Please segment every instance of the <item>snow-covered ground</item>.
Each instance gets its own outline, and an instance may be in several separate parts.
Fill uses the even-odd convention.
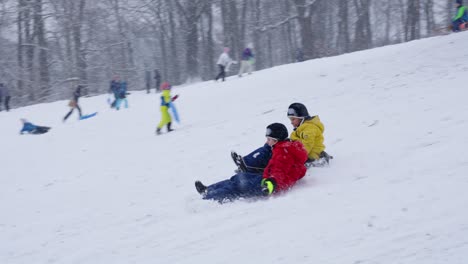
[[[133,91],[129,98],[130,108],[116,112],[108,108],[106,95],[81,99],[81,106],[85,113],[100,112],[95,118],[78,122],[76,113],[64,124],[61,120],[68,110],[66,101],[31,106],[0,113],[0,264],[67,263],[276,263],[392,263],[424,264],[437,263],[466,263],[468,248],[468,66],[467,32],[344,55],[272,68],[242,78],[232,77],[225,82],[207,82],[173,88],[173,94],[180,94],[177,105],[182,121],[173,133],[155,136],[155,127],[160,120],[159,95]],[[196,179],[208,184],[231,177],[235,168],[230,157],[230,149],[245,154],[264,143],[265,126],[273,122],[281,122],[291,129],[286,113],[288,105],[294,102],[305,103],[310,113],[319,115],[326,127],[325,135],[327,151],[336,157],[329,168],[313,168],[288,194],[257,201],[243,200],[222,205],[201,199],[193,186]],[[36,124],[53,127],[48,134],[38,136],[18,134],[23,116]]]

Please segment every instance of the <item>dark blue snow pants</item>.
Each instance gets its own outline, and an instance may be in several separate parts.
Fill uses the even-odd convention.
[[[247,172],[251,172],[255,173],[262,172],[268,164],[268,163],[271,158],[272,154],[272,148],[267,144],[265,144],[265,145],[257,149],[246,156],[243,157],[244,162],[247,167]]]
[[[466,21],[464,20],[460,18],[461,19],[458,19],[452,22],[452,31],[456,32],[460,31],[460,25]]]
[[[239,173],[226,180],[208,186],[206,194],[203,199],[215,200],[219,202],[230,201],[240,198],[246,198],[258,196],[263,196],[261,188],[262,175],[255,173]]]

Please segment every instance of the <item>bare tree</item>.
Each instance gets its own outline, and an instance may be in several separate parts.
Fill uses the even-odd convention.
[[[405,40],[408,41],[418,39],[420,36],[420,4],[419,0],[408,0],[407,7],[407,12],[405,28]]]
[[[354,50],[359,50],[366,49],[372,47],[372,36],[370,20],[370,0],[354,0],[355,7],[357,15],[357,20],[355,30],[354,46]]]
[[[338,0],[338,36],[337,45],[340,52],[346,53],[350,51],[351,47],[349,28],[349,12],[348,1],[342,1]]]
[[[198,58],[198,22],[206,7],[209,1],[199,0],[188,0],[183,3],[181,0],[174,0],[178,8],[184,19],[186,31],[185,32],[186,63],[188,80],[195,79],[199,77],[198,66],[199,65]]]
[[[427,0],[423,2],[424,6],[424,12],[426,19],[426,29],[427,35],[431,35],[434,32],[435,28],[434,6],[434,4],[433,0]]]
[[[298,14],[298,19],[300,28],[301,36],[301,42],[304,55],[304,59],[308,60],[314,57],[313,42],[314,41],[312,33],[312,11],[313,5],[317,0],[311,0],[311,2],[304,0],[293,0]]]
[[[411,40],[438,33],[437,24],[444,20],[448,22],[455,11],[453,1],[442,3],[432,0],[398,0],[394,1],[376,0],[322,0],[112,0],[98,1],[76,0],[0,0],[0,32],[16,32],[16,39],[3,39],[0,51],[0,63],[7,66],[0,68],[0,79],[8,78],[16,83],[15,93],[29,103],[59,99],[70,95],[63,87],[64,81],[71,77],[79,77],[81,82],[94,94],[107,91],[110,76],[116,73],[129,80],[131,90],[144,88],[144,72],[159,67],[164,79],[176,85],[189,80],[212,79],[216,60],[223,45],[231,47],[231,54],[236,60],[247,44],[253,43],[257,70],[292,62],[296,51],[303,51],[304,59],[310,59]]]

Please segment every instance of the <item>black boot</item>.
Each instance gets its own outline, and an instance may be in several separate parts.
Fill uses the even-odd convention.
[[[174,130],[172,129],[171,128],[171,123],[170,121],[167,125],[167,131],[170,132]]]
[[[162,134],[161,133],[161,129],[159,128],[157,128],[156,133],[158,135]]]
[[[198,193],[203,195],[204,194],[206,193],[207,188],[204,184],[199,181],[196,181],[195,184],[196,189]]]
[[[231,151],[231,156],[234,162],[238,168],[238,171],[237,169],[236,173],[241,172],[247,172],[247,166],[246,166],[244,161],[242,157],[236,153],[237,152]]]

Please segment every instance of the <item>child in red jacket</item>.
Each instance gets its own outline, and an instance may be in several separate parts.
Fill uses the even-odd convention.
[[[266,134],[267,140],[266,144],[272,148],[272,157],[269,162],[263,173],[240,172],[228,179],[209,186],[205,186],[199,181],[194,182],[197,190],[203,197],[203,199],[208,199],[215,200],[219,202],[230,201],[242,197],[247,198],[251,197],[269,195],[289,189],[300,179],[305,175],[306,171],[304,164],[307,159],[307,153],[301,142],[293,142],[288,139],[288,133],[287,129],[283,124],[277,123],[273,123],[267,127]]]

